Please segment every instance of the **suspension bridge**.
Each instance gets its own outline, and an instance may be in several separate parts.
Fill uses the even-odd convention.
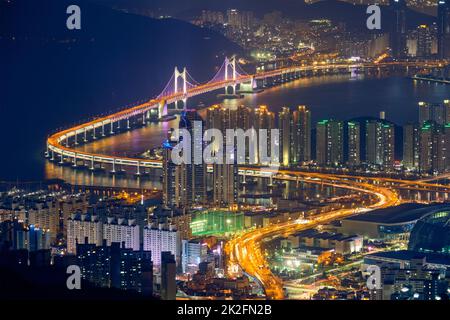
[[[168,105],[175,104],[175,109],[186,110],[188,98],[223,89],[226,94],[230,88],[235,95],[237,87],[245,87],[247,92],[273,84],[289,82],[300,78],[318,73],[355,73],[358,69],[373,68],[381,68],[382,64],[318,64],[286,67],[252,74],[246,73],[240,66],[235,56],[231,58],[226,58],[215,75],[207,83],[198,83],[184,67],[181,72],[176,66],[171,77],[160,94],[153,99],[112,114],[99,118],[53,134],[47,140],[46,157],[53,161],[57,161],[61,164],[71,163],[73,167],[77,167],[79,163],[88,164],[91,170],[95,170],[97,165],[107,164],[111,166],[111,172],[116,174],[117,168],[130,167],[136,168],[136,175],[140,175],[147,168],[162,168],[162,161],[91,153],[80,151],[73,148],[82,143],[86,143],[91,140],[96,140],[114,134],[119,131],[131,129],[131,120],[142,121],[143,126],[152,115],[160,119],[168,116]],[[432,64],[424,63],[421,67],[437,68],[441,66],[437,62]],[[417,63],[404,62],[400,63],[407,67],[417,67]],[[394,62],[386,65],[394,65],[399,63]]]

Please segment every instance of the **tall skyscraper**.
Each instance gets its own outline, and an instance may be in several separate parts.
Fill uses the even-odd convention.
[[[55,203],[50,202],[45,204],[41,203],[38,203],[33,206],[33,208],[28,209],[28,217],[27,221],[28,225],[33,225],[38,228],[45,230],[50,233],[53,240],[55,239],[60,229],[59,210]]]
[[[253,25],[254,21],[254,17],[253,12],[249,11],[240,11],[236,9],[230,9],[228,10],[227,11],[227,18],[229,26],[230,26],[235,29],[240,29],[244,28],[247,29],[251,27]]]
[[[337,165],[343,163],[343,122],[334,120],[322,120],[317,123],[316,154],[316,160],[319,165]]]
[[[351,166],[356,166],[360,164],[360,126],[359,122],[352,121],[347,123],[348,129],[348,164]]]
[[[77,244],[76,250],[77,252],[77,263],[80,267],[83,279],[98,287],[109,287],[125,290],[133,290],[151,297],[153,284],[153,271],[151,257],[151,253],[147,251],[136,251],[122,247],[120,243],[115,242],[110,245],[106,245],[106,239],[100,247],[93,244]]]
[[[395,158],[395,128],[393,124],[389,123],[383,123],[382,128],[382,142],[383,146],[382,150],[383,156],[382,155],[383,165],[385,169],[389,169],[394,166]]]
[[[190,135],[190,144],[186,146],[190,151],[190,158],[187,163],[175,164],[172,160],[172,150],[177,143],[182,143],[182,136],[178,137],[172,137],[163,144],[163,202],[166,207],[190,207],[193,205],[206,203],[206,165],[203,160],[203,122],[196,111],[190,110],[182,113],[180,118],[179,129],[187,130]],[[195,155],[200,156],[198,160]]]
[[[279,123],[278,127],[280,131],[280,163],[284,166],[289,166],[292,160],[292,155],[291,151],[292,147],[290,142],[293,141],[292,127],[293,123],[292,120],[292,115],[290,109],[284,106],[279,114],[279,118],[278,119]]]
[[[228,107],[224,107],[217,105],[215,105],[207,109],[206,118],[206,129],[217,129],[221,131],[225,135],[227,129],[241,129],[245,131],[255,126],[250,124],[251,119],[253,119],[252,111],[248,108],[244,106],[238,106],[235,108]],[[214,151],[218,151],[221,146],[218,141],[213,142],[214,147]]]
[[[420,142],[419,165],[419,169],[421,173],[428,173],[432,171],[433,167],[433,161],[435,150],[433,150],[434,143],[433,142],[434,138],[435,122],[425,122],[421,124],[420,133]]]
[[[443,103],[445,111],[445,115],[446,115],[445,117],[446,121],[445,119],[445,124],[449,124],[450,122],[450,100],[447,99],[443,101]]]
[[[137,252],[140,248],[140,232],[139,227],[134,220],[128,220],[120,218],[118,219],[111,217],[107,219],[107,223],[103,224],[103,239],[106,240],[106,244],[109,246],[114,242],[124,244],[124,248],[131,249]]]
[[[395,129],[394,125],[386,121],[378,120],[368,120],[366,123],[366,163],[373,165],[378,165],[385,169],[389,169],[393,167],[394,163],[395,149]]]
[[[168,140],[163,143],[163,170],[162,174],[163,178],[163,204],[167,207],[181,207],[181,202],[180,200],[181,196],[181,188],[180,173],[181,167],[173,162],[171,156],[172,151],[174,147],[177,143],[173,141]]]
[[[414,170],[419,168],[419,126],[413,123],[406,123],[403,128],[403,163],[404,167],[410,170]]]
[[[223,151],[223,164],[215,163],[213,166],[213,202],[216,206],[233,208],[237,208],[238,200],[239,180],[237,163],[236,148],[234,152],[234,157],[230,158],[231,155],[226,152],[227,133],[227,129],[231,129],[235,130],[240,129],[246,131],[252,128],[256,130],[256,134],[259,128],[263,129],[268,127],[273,129],[274,123],[273,113],[269,112],[266,107],[262,107],[258,108],[253,111],[245,106],[239,106],[235,108],[222,107],[218,105],[208,108],[206,118],[206,127],[209,129],[217,129],[221,131],[224,136],[221,146],[218,141],[214,145],[214,151]],[[249,146],[246,142],[246,161],[251,162],[258,161],[258,158],[250,159]],[[227,158],[234,160],[227,163]]]
[[[394,58],[402,58],[406,57],[407,53],[407,48],[406,44],[407,40],[406,14],[407,7],[405,0],[391,0],[390,6],[394,14],[394,22],[391,28],[390,35],[390,47]]]
[[[202,242],[198,240],[182,240],[182,272],[187,273],[192,275],[196,273],[198,269],[199,264],[207,259],[207,244]]]
[[[424,122],[432,120],[431,119],[431,108],[430,104],[426,103],[421,101],[421,102],[418,103],[419,109],[419,123],[421,126]]]
[[[98,246],[102,245],[103,236],[103,232],[102,223],[97,216],[93,215],[77,214],[73,214],[71,218],[68,219],[67,242],[67,252],[71,254],[76,254],[76,243],[83,244],[87,243],[90,244],[94,244]]]
[[[275,116],[273,112],[269,111],[268,106],[262,105],[254,109],[254,111],[251,115],[250,120],[250,126],[254,128],[258,135],[258,143],[265,143],[259,141],[264,138],[260,133],[259,129],[267,130],[267,156],[271,155],[271,129],[275,129]],[[262,163],[262,159],[258,159],[258,162],[262,164],[268,164],[266,163]]]
[[[170,252],[165,251],[161,253],[161,258],[160,256],[161,264],[161,279],[160,296],[162,300],[175,300],[176,298],[177,287],[176,284],[176,263],[174,255]]]
[[[438,57],[441,59],[446,59],[450,58],[450,0],[438,0],[438,14],[437,18],[438,32],[437,36],[438,38]]]
[[[450,131],[449,133],[450,126],[439,126],[436,130],[434,139],[433,143],[435,144],[434,149],[434,155],[433,172],[438,173],[448,172],[450,169],[449,163],[450,151]]]
[[[432,121],[439,125],[444,125],[447,121],[449,107],[449,103],[441,103],[433,103],[419,102],[419,123],[422,124],[428,121]]]
[[[416,56],[422,58],[429,58],[431,57],[432,49],[432,34],[429,26],[425,25],[419,25],[417,29],[417,51]]]
[[[227,17],[228,25],[232,27],[233,28],[241,28],[241,19],[240,12],[236,9],[231,9],[227,10]]]
[[[281,163],[284,165],[297,165],[311,160],[311,115],[307,107],[302,105],[300,106],[292,112],[289,108],[283,108],[279,115],[280,147]]]
[[[189,110],[182,113],[179,125],[180,129],[185,129],[189,132],[191,137],[190,146],[191,154],[190,163],[187,164],[183,163],[179,172],[181,175],[181,202],[183,206],[189,207],[195,204],[202,204],[206,203],[206,165],[203,160],[203,151],[204,147],[203,142],[203,135],[204,131],[203,126],[203,121],[195,110]],[[197,159],[196,160],[196,155],[201,158]]]
[[[293,113],[294,135],[293,151],[295,164],[307,162],[311,160],[311,114],[307,107],[301,104]]]
[[[171,225],[167,226],[163,224],[148,225],[144,229],[144,251],[151,251],[152,255],[152,259],[154,267],[159,268],[161,264],[161,253],[165,251],[170,251],[176,258],[178,261],[180,254],[180,247],[181,243],[180,239],[179,234],[175,228]]]
[[[419,169],[421,173],[439,174],[450,170],[450,125],[441,126],[432,121],[423,123],[420,129],[419,152]]]
[[[238,168],[237,163],[229,164],[224,163],[222,164],[213,164],[213,201],[216,206],[224,207],[228,207],[231,209],[237,208],[238,202],[239,179],[238,172]]]
[[[19,222],[16,218],[12,220],[7,220],[0,223],[0,248],[7,244],[7,249],[18,250],[24,249],[33,252],[50,249],[50,234],[48,231],[33,225],[26,226],[23,222]]]

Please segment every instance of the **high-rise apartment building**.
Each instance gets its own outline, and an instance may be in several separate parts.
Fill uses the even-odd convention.
[[[181,257],[182,265],[182,273],[194,275],[198,271],[198,267],[201,262],[206,261],[207,257],[207,244],[202,242],[198,240],[182,240],[182,259]]]
[[[83,244],[87,243],[90,244],[94,244],[98,246],[102,245],[103,235],[103,228],[102,223],[97,216],[82,214],[73,214],[71,218],[68,219],[67,236],[67,252],[71,254],[76,254],[76,243]]]
[[[292,114],[289,108],[283,107],[281,111],[278,116],[278,126],[280,134],[280,163],[284,166],[289,166],[293,158],[291,150],[292,150],[293,134],[293,129],[292,131],[293,123]]]
[[[203,159],[203,134],[204,132],[202,120],[196,111],[189,110],[182,113],[179,124],[179,130],[186,130],[189,134],[189,141],[183,142],[183,136],[176,137],[172,137],[163,144],[163,202],[166,207],[176,207],[180,208],[193,206],[193,205],[206,203],[206,165]],[[174,163],[172,156],[173,149],[177,144],[188,143],[183,147],[190,152],[189,157],[186,162],[179,164]]]
[[[417,26],[417,49],[416,56],[420,58],[430,58],[432,53],[432,45],[433,39],[432,32],[429,26],[424,24]]]
[[[122,244],[123,242],[125,248],[130,249],[137,251],[140,249],[140,231],[139,227],[134,220],[128,220],[120,218],[119,219],[113,218],[108,218],[107,223],[103,224],[103,239],[105,239],[108,246],[110,246],[113,242]]]
[[[353,121],[351,121],[347,123],[348,131],[348,165],[353,166],[357,166],[359,165],[361,160],[360,153],[360,126],[359,122]]]
[[[295,163],[303,163],[307,162],[311,160],[311,114],[309,110],[305,105],[300,105],[293,113],[293,122],[294,136],[293,151],[294,159]]]
[[[123,290],[131,290],[142,293],[147,296],[151,296],[153,289],[153,270],[150,252],[141,250],[137,251],[122,247],[120,243],[113,243],[107,246],[106,239],[100,247],[94,244],[77,244],[76,250],[77,252],[77,263],[80,267],[83,279],[98,287],[116,288]]]
[[[419,130],[419,125],[412,123],[406,123],[403,128],[403,166],[409,170],[415,170],[419,168],[419,137],[420,139]]]
[[[438,4],[438,13],[437,17],[438,21],[437,22],[438,30],[437,34],[438,40],[438,57],[441,59],[446,59],[450,58],[450,0],[437,0]]]
[[[174,226],[170,225],[169,226],[162,224],[153,224],[155,225],[150,225],[144,228],[144,243],[143,245],[144,251],[151,251],[153,266],[159,268],[161,265],[161,253],[165,251],[169,251],[174,255],[178,261],[180,254],[180,238],[178,233]]]
[[[419,169],[421,173],[425,173],[436,174],[448,171],[450,171],[450,125],[441,126],[432,121],[424,122],[420,128],[419,137]]]
[[[390,47],[394,58],[402,58],[406,57],[407,53],[407,48],[406,44],[407,40],[406,14],[407,7],[405,0],[391,0],[390,7],[394,14],[394,22],[391,27],[390,34],[389,32],[390,40]]]
[[[176,284],[176,261],[174,255],[170,252],[165,251],[161,253],[161,258],[160,256],[161,264],[161,277],[160,296],[162,300],[175,300],[176,298],[177,287]]]
[[[238,204],[239,179],[237,163],[231,164],[213,164],[213,203],[218,206],[223,207],[236,208]]]
[[[251,113],[249,124],[255,129],[258,136],[258,142],[260,147],[264,142],[262,140],[266,140],[267,150],[267,156],[271,156],[272,140],[272,134],[271,130],[275,128],[275,114],[269,110],[267,106],[262,105],[254,109],[253,113]],[[258,157],[258,162],[265,165],[270,164],[265,160]],[[263,135],[261,130],[266,131],[266,135]],[[260,151],[258,147],[259,155],[261,151]],[[274,145],[274,147],[280,147],[275,145]]]
[[[432,121],[439,125],[443,125],[447,122],[449,115],[448,116],[449,110],[449,104],[446,99],[443,104],[439,103],[433,103],[419,102],[419,123],[422,124],[428,121]]]
[[[298,106],[293,112],[288,108],[283,108],[279,114],[280,146],[280,161],[284,166],[301,164],[311,160],[311,114],[305,105]]]
[[[384,169],[390,169],[393,167],[395,159],[395,128],[393,124],[382,120],[368,120],[366,123],[366,162],[371,165],[377,165]]]
[[[343,155],[344,151],[343,142],[343,137],[344,133],[343,126],[343,121],[332,120],[322,120],[317,123],[316,140],[316,160],[319,165],[338,165],[343,163]]]
[[[181,169],[177,172],[182,176],[180,177],[181,189],[180,193],[182,206],[189,207],[196,204],[202,204],[206,203],[206,165],[203,159],[203,152],[204,146],[203,142],[204,126],[203,121],[195,110],[189,110],[182,113],[179,124],[179,128],[187,130],[190,136],[190,143],[188,147],[190,150],[190,156],[189,163],[185,163],[181,164]]]

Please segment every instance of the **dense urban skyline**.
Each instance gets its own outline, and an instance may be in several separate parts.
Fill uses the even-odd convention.
[[[365,1],[307,1],[301,4],[312,11],[300,17],[287,14],[285,8],[260,9],[250,1],[244,6],[181,6],[177,15],[161,5],[141,7],[114,1],[77,1],[73,4],[42,1],[49,13],[48,24],[36,33],[32,25],[14,27],[11,16],[26,17],[32,5],[29,0],[2,0],[6,24],[0,30],[0,48],[7,48],[11,81],[6,88],[4,119],[22,112],[26,131],[2,137],[12,154],[26,154],[15,161],[2,160],[9,173],[0,171],[0,283],[10,284],[0,291],[1,298],[40,297],[35,292],[46,292],[42,298],[80,299],[84,297],[128,300],[448,300],[450,296],[450,89],[450,1],[419,2],[400,0],[382,2],[382,28],[370,31]],[[36,103],[29,104],[13,93],[20,90],[16,77],[42,72],[39,65],[21,70],[23,47],[40,56],[44,70],[73,63],[73,69],[57,77],[44,75],[33,91]],[[333,10],[350,8],[361,17],[336,19]],[[438,14],[434,17],[411,11],[432,6]],[[73,81],[83,83],[79,92],[72,96]],[[24,176],[23,163],[36,175]],[[161,60],[149,63],[148,52]],[[34,117],[35,108],[42,108],[42,117]],[[52,28],[63,20],[61,30]],[[47,104],[48,98],[64,95]],[[104,22],[94,19],[104,13]],[[322,16],[316,8],[327,8]]]

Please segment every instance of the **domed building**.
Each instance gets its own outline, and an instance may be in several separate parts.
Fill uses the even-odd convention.
[[[450,254],[450,207],[449,209],[430,214],[417,221],[417,222],[411,232],[410,236],[408,249],[414,251],[439,253]]]

